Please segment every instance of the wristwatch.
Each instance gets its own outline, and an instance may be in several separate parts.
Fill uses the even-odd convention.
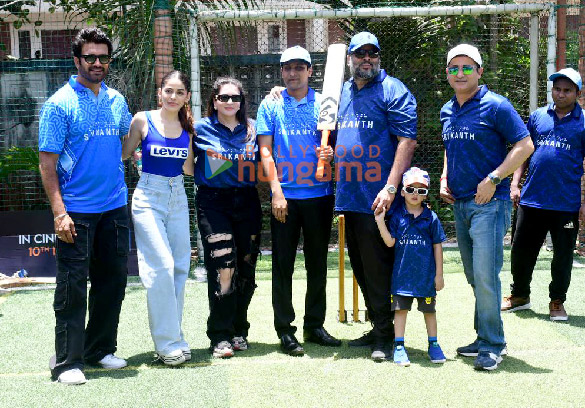
[[[394,185],[390,184],[386,184],[384,188],[387,192],[391,194],[395,194],[397,193],[397,189]]]
[[[496,186],[500,184],[502,180],[501,179],[501,178],[493,173],[489,173],[488,176],[488,177],[492,183],[492,184],[496,185]]]

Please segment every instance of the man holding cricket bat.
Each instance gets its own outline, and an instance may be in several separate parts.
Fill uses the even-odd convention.
[[[371,358],[376,361],[383,361],[391,357],[394,334],[393,317],[390,307],[390,284],[394,254],[394,250],[385,245],[377,229],[374,214],[393,208],[403,173],[410,165],[416,143],[417,119],[415,98],[401,81],[387,75],[385,71],[380,69],[380,46],[377,38],[369,32],[361,32],[352,37],[348,50],[347,62],[352,76],[344,85],[341,96],[338,117],[338,131],[335,155],[337,187],[335,210],[345,214],[348,251],[354,274],[362,292],[373,329],[360,338],[349,342],[350,347],[372,346]]]
[[[265,99],[258,109],[256,125],[261,156],[262,169],[270,184],[272,196],[271,232],[272,236],[272,298],[275,328],[283,351],[290,355],[299,356],[304,354],[304,350],[295,336],[296,327],[292,326],[295,316],[292,300],[292,276],[301,230],[303,231],[305,266],[307,273],[307,291],[305,301],[304,340],[326,346],[338,346],[342,343],[333,337],[323,328],[326,308],[326,291],[327,257],[334,203],[332,180],[322,182],[315,177],[319,157],[329,163],[333,158],[333,149],[329,146],[320,149],[320,135],[316,130],[322,96],[309,87],[308,82],[312,73],[311,58],[307,50],[299,46],[287,48],[280,58],[281,74],[286,87],[279,99]]]

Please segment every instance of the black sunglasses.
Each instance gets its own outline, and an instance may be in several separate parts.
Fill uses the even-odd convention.
[[[215,96],[215,99],[223,103],[227,103],[231,98],[232,102],[237,103],[242,101],[242,95],[239,94],[237,95],[220,94]]]
[[[102,55],[98,55],[90,54],[88,55],[81,55],[81,59],[82,57],[86,62],[90,64],[94,64],[98,59],[101,64],[109,64],[113,58],[109,55],[104,54]]]
[[[360,49],[357,50],[352,53],[358,58],[363,58],[367,55],[371,58],[378,58],[380,55],[379,51]]]
[[[414,194],[416,191],[416,194],[421,195],[427,195],[428,193],[428,189],[426,188],[418,188],[410,186],[405,186],[407,187],[403,187],[403,189],[406,193],[410,194]]]

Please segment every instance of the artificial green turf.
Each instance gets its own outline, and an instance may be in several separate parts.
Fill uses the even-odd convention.
[[[179,368],[169,368],[153,361],[153,348],[149,333],[144,289],[134,286],[127,289],[118,335],[119,355],[128,359],[129,367],[118,372],[92,368],[85,371],[90,382],[84,385],[68,387],[49,382],[48,360],[53,351],[53,332],[52,291],[17,291],[0,299],[0,407],[265,407],[323,407],[418,406],[489,407],[512,406],[531,407],[582,406],[584,395],[582,368],[585,364],[585,306],[581,298],[585,288],[584,268],[575,268],[566,306],[570,316],[569,323],[549,322],[548,317],[548,292],[550,253],[542,251],[533,281],[532,310],[503,315],[509,353],[497,371],[491,373],[472,370],[472,358],[455,357],[455,348],[473,340],[473,297],[463,275],[457,250],[449,248],[445,252],[446,288],[439,293],[437,309],[439,340],[449,360],[443,365],[430,364],[426,355],[426,335],[422,315],[415,311],[410,313],[406,331],[406,345],[412,364],[406,368],[394,366],[391,362],[377,364],[368,359],[368,349],[325,348],[305,343],[306,355],[298,359],[278,352],[278,340],[272,326],[271,288],[269,279],[270,257],[265,255],[260,262],[258,288],[250,307],[250,351],[239,353],[231,360],[215,360],[209,357],[205,326],[208,310],[205,284],[190,281],[187,286],[184,320],[184,331],[193,351],[193,361]],[[329,267],[327,330],[344,341],[358,336],[371,327],[366,323],[337,323],[337,253],[331,253]],[[300,261],[295,274],[294,295],[297,326],[302,327],[305,281]],[[502,275],[503,294],[507,294],[510,280],[508,251]],[[350,307],[351,286],[349,278],[346,283],[346,308]]]

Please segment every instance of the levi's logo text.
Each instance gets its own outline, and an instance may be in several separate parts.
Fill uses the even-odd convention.
[[[166,147],[155,145],[150,145],[150,155],[154,157],[171,158],[186,159],[188,155],[188,148],[182,148]]]

